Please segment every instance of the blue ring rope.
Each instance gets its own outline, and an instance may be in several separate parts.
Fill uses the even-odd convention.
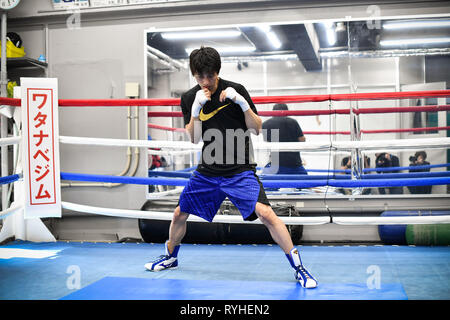
[[[450,184],[450,177],[435,177],[433,178],[421,178],[385,179],[344,180],[338,180],[334,179],[328,180],[270,180],[262,182],[265,187],[278,188],[305,188],[323,186],[328,186],[349,188],[354,187],[383,187],[406,186],[442,185]],[[83,181],[98,182],[124,183],[129,184],[154,185],[186,186],[188,179],[183,178],[168,178],[164,179],[158,178],[134,177],[86,174],[68,173],[61,172],[61,180]]]
[[[426,165],[418,166],[396,167],[391,167],[385,168],[381,167],[377,168],[367,168],[363,169],[363,172],[377,172],[392,171],[409,170],[413,170],[430,169],[435,168],[450,167],[450,163],[446,163],[444,164]],[[307,171],[310,172],[323,172],[328,173],[326,172],[335,173],[351,173],[350,169],[343,170],[345,169],[309,169],[308,167]],[[261,170],[264,168],[260,167],[257,167],[257,170]]]
[[[383,167],[377,168],[367,168],[363,169],[363,172],[379,172],[390,171],[409,170],[413,170],[430,169],[435,168],[450,167],[450,163],[443,164],[427,165],[417,166],[397,167],[381,168]],[[340,169],[307,169],[308,172],[314,172],[337,173],[351,173],[351,170],[347,169],[348,170]],[[194,171],[198,166],[194,166],[186,169],[177,170],[177,172],[183,172]],[[257,167],[256,170],[262,170],[262,167]]]
[[[89,174],[85,174],[69,173],[61,172],[60,175],[62,180],[78,181],[95,182],[120,183],[130,184],[147,185],[161,185],[180,186],[184,186],[188,183],[188,179],[184,179],[170,178],[166,179],[156,178],[136,177],[122,176],[100,175]]]
[[[176,171],[180,172],[185,172],[194,171],[197,167],[198,166],[194,166],[192,167],[179,170]]]
[[[450,167],[450,163],[446,163],[448,164],[425,165],[418,166],[396,167],[391,167],[367,168],[363,169],[363,172],[379,172],[394,171],[409,170],[413,170],[430,169],[435,168]],[[351,173],[351,169],[342,170],[344,169],[334,169],[336,170],[330,169],[331,170],[325,169],[307,169],[308,172],[323,172],[344,173]]]
[[[312,180],[329,179],[344,180],[351,179],[351,176],[349,174],[339,175],[307,175],[285,174],[268,174],[266,175],[262,174],[258,176],[262,180]],[[402,173],[369,174],[362,175],[361,179],[378,179],[401,178],[414,178],[437,177],[443,177],[450,176],[450,171],[444,171],[442,172],[424,172]],[[192,173],[188,172],[170,171],[155,171],[149,170],[149,177],[160,177],[183,178],[191,178]]]
[[[420,178],[441,177],[446,177],[450,176],[450,172],[448,171],[443,171],[439,172],[422,172],[400,173],[395,173],[373,174],[366,174],[362,175],[362,179],[378,179],[399,178]]]
[[[0,177],[0,185],[7,184],[17,181],[20,178],[18,174],[16,174],[12,175],[3,177]]]
[[[189,178],[192,176],[192,172],[172,171],[157,171],[149,170],[148,173],[149,177],[154,177],[158,176],[163,177],[172,177]]]
[[[409,170],[414,170],[429,169],[433,168],[450,167],[450,162],[445,164],[428,165],[414,166],[401,167],[375,168],[371,168],[363,169],[363,172],[371,172],[375,171],[379,172],[388,171]]]
[[[403,173],[396,173],[374,174],[365,174],[360,177],[363,179],[384,179],[407,178],[418,178],[441,177],[446,177],[450,176],[450,172],[445,171],[443,172],[425,172]],[[282,174],[278,175],[259,175],[260,180],[316,180],[325,179],[346,180],[350,180],[351,178],[350,174],[342,175],[295,175]]]

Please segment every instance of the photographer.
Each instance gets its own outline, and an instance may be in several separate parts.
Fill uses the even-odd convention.
[[[382,153],[380,154],[376,154],[376,168],[380,168],[399,167],[400,165],[399,159],[397,156],[387,153]],[[380,194],[386,194],[386,190],[384,189],[388,189],[389,194],[403,194],[403,187],[391,187],[387,188],[378,188]],[[379,174],[388,173],[396,173],[401,172],[398,170],[395,170],[391,171],[384,171],[378,172]]]
[[[425,151],[417,151],[414,156],[409,157],[410,165],[411,166],[417,166],[430,165],[430,163],[426,161],[427,155]],[[409,190],[411,194],[431,194],[432,187],[431,185],[429,186],[408,186],[408,190]],[[431,168],[425,168],[423,169],[410,169],[409,172],[429,172]]]

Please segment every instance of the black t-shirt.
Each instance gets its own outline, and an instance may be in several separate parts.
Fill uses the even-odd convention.
[[[202,137],[204,144],[202,150],[202,157],[197,169],[201,174],[209,176],[229,176],[237,174],[247,170],[255,170],[257,164],[254,162],[253,149],[249,132],[245,122],[245,116],[240,106],[228,98],[223,102],[219,101],[220,93],[228,87],[232,87],[241,95],[246,99],[254,113],[257,114],[257,110],[244,86],[236,83],[219,78],[218,88],[211,97],[211,100],[205,103],[200,114],[199,118],[202,122]],[[185,126],[190,122],[192,105],[197,91],[201,90],[200,86],[196,85],[181,96],[181,108],[183,113]]]
[[[262,126],[263,130],[264,139],[269,142],[298,142],[298,138],[304,136],[301,128],[297,121],[291,118],[287,117],[274,117],[264,122]],[[302,165],[302,161],[300,156],[300,152],[271,152],[271,158],[275,160],[278,156],[280,166],[291,167],[297,167]],[[278,141],[277,140],[274,132],[270,131],[273,129],[279,129],[279,134]]]

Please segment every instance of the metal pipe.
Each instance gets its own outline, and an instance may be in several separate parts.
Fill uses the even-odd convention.
[[[49,58],[49,29],[48,24],[44,24],[44,33],[45,49],[44,53],[45,61],[47,64],[47,68],[45,68],[45,72],[47,78],[48,77],[51,75],[50,69]]]
[[[321,59],[338,58],[345,58],[349,57],[360,58],[369,58],[392,57],[421,56],[446,55],[450,54],[450,48],[420,48],[418,49],[403,49],[381,50],[352,51],[347,50],[345,51],[326,51],[320,50],[319,54]]]
[[[14,174],[19,173],[20,175],[20,172],[16,169],[18,169],[19,161],[21,153],[21,148],[18,147],[21,145],[15,144],[13,147],[13,157],[14,155],[13,172]],[[10,184],[8,188],[7,199],[7,207],[9,207],[11,203],[11,196],[14,184]],[[13,122],[13,136],[18,137],[20,136],[19,128],[15,122]]]
[[[179,70],[179,69],[170,63],[165,60],[162,59],[154,54],[150,52],[147,52],[147,56],[153,60],[169,68],[169,70],[167,71],[174,72]]]
[[[7,48],[6,44],[7,40],[6,41],[7,27],[7,14],[4,10],[1,14],[1,69],[1,84],[0,82],[1,88],[1,96],[3,97],[7,97],[7,52],[6,48]]]
[[[140,161],[140,148],[136,147],[135,147],[134,151],[135,155],[135,163],[134,167],[130,173],[130,176],[135,176],[135,175],[137,172],[139,165]],[[138,107],[134,107],[135,113],[136,114],[134,118],[135,126],[135,139],[138,140],[139,140],[139,109]]]
[[[7,57],[6,44],[7,22],[7,14],[4,10],[1,15],[1,44],[0,87],[0,95],[3,97],[7,97]],[[1,146],[1,176],[8,176],[8,146]],[[1,115],[0,124],[0,134],[1,138],[6,138],[8,134],[8,120],[5,116]],[[2,185],[2,210],[6,210],[8,205],[8,185]]]
[[[154,54],[155,55],[159,58],[166,61],[173,66],[178,69],[186,69],[186,65],[172,58],[159,50],[156,49],[148,45],[147,46],[147,50]]]
[[[358,109],[358,101],[350,101],[350,130],[351,134],[350,139],[352,141],[361,141],[360,122],[359,114],[355,114],[353,110]],[[356,180],[361,178],[362,172],[362,154],[360,149],[356,148],[351,150],[351,176],[352,180]],[[352,71],[352,50],[351,45],[350,28],[347,22],[347,34],[348,44],[347,42],[348,49],[347,53],[348,59],[348,80],[351,92],[356,94],[357,90],[357,86],[354,81]],[[358,187],[356,188],[352,188],[352,195],[358,195],[362,194],[362,188]]]

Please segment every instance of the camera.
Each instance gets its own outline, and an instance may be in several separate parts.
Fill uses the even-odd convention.
[[[409,160],[411,163],[416,163],[417,159],[417,157],[415,156],[411,156],[410,155]]]
[[[379,155],[378,156],[376,159],[376,166],[379,167],[391,167],[392,165],[392,161],[387,158],[386,157],[386,153],[383,153]]]

